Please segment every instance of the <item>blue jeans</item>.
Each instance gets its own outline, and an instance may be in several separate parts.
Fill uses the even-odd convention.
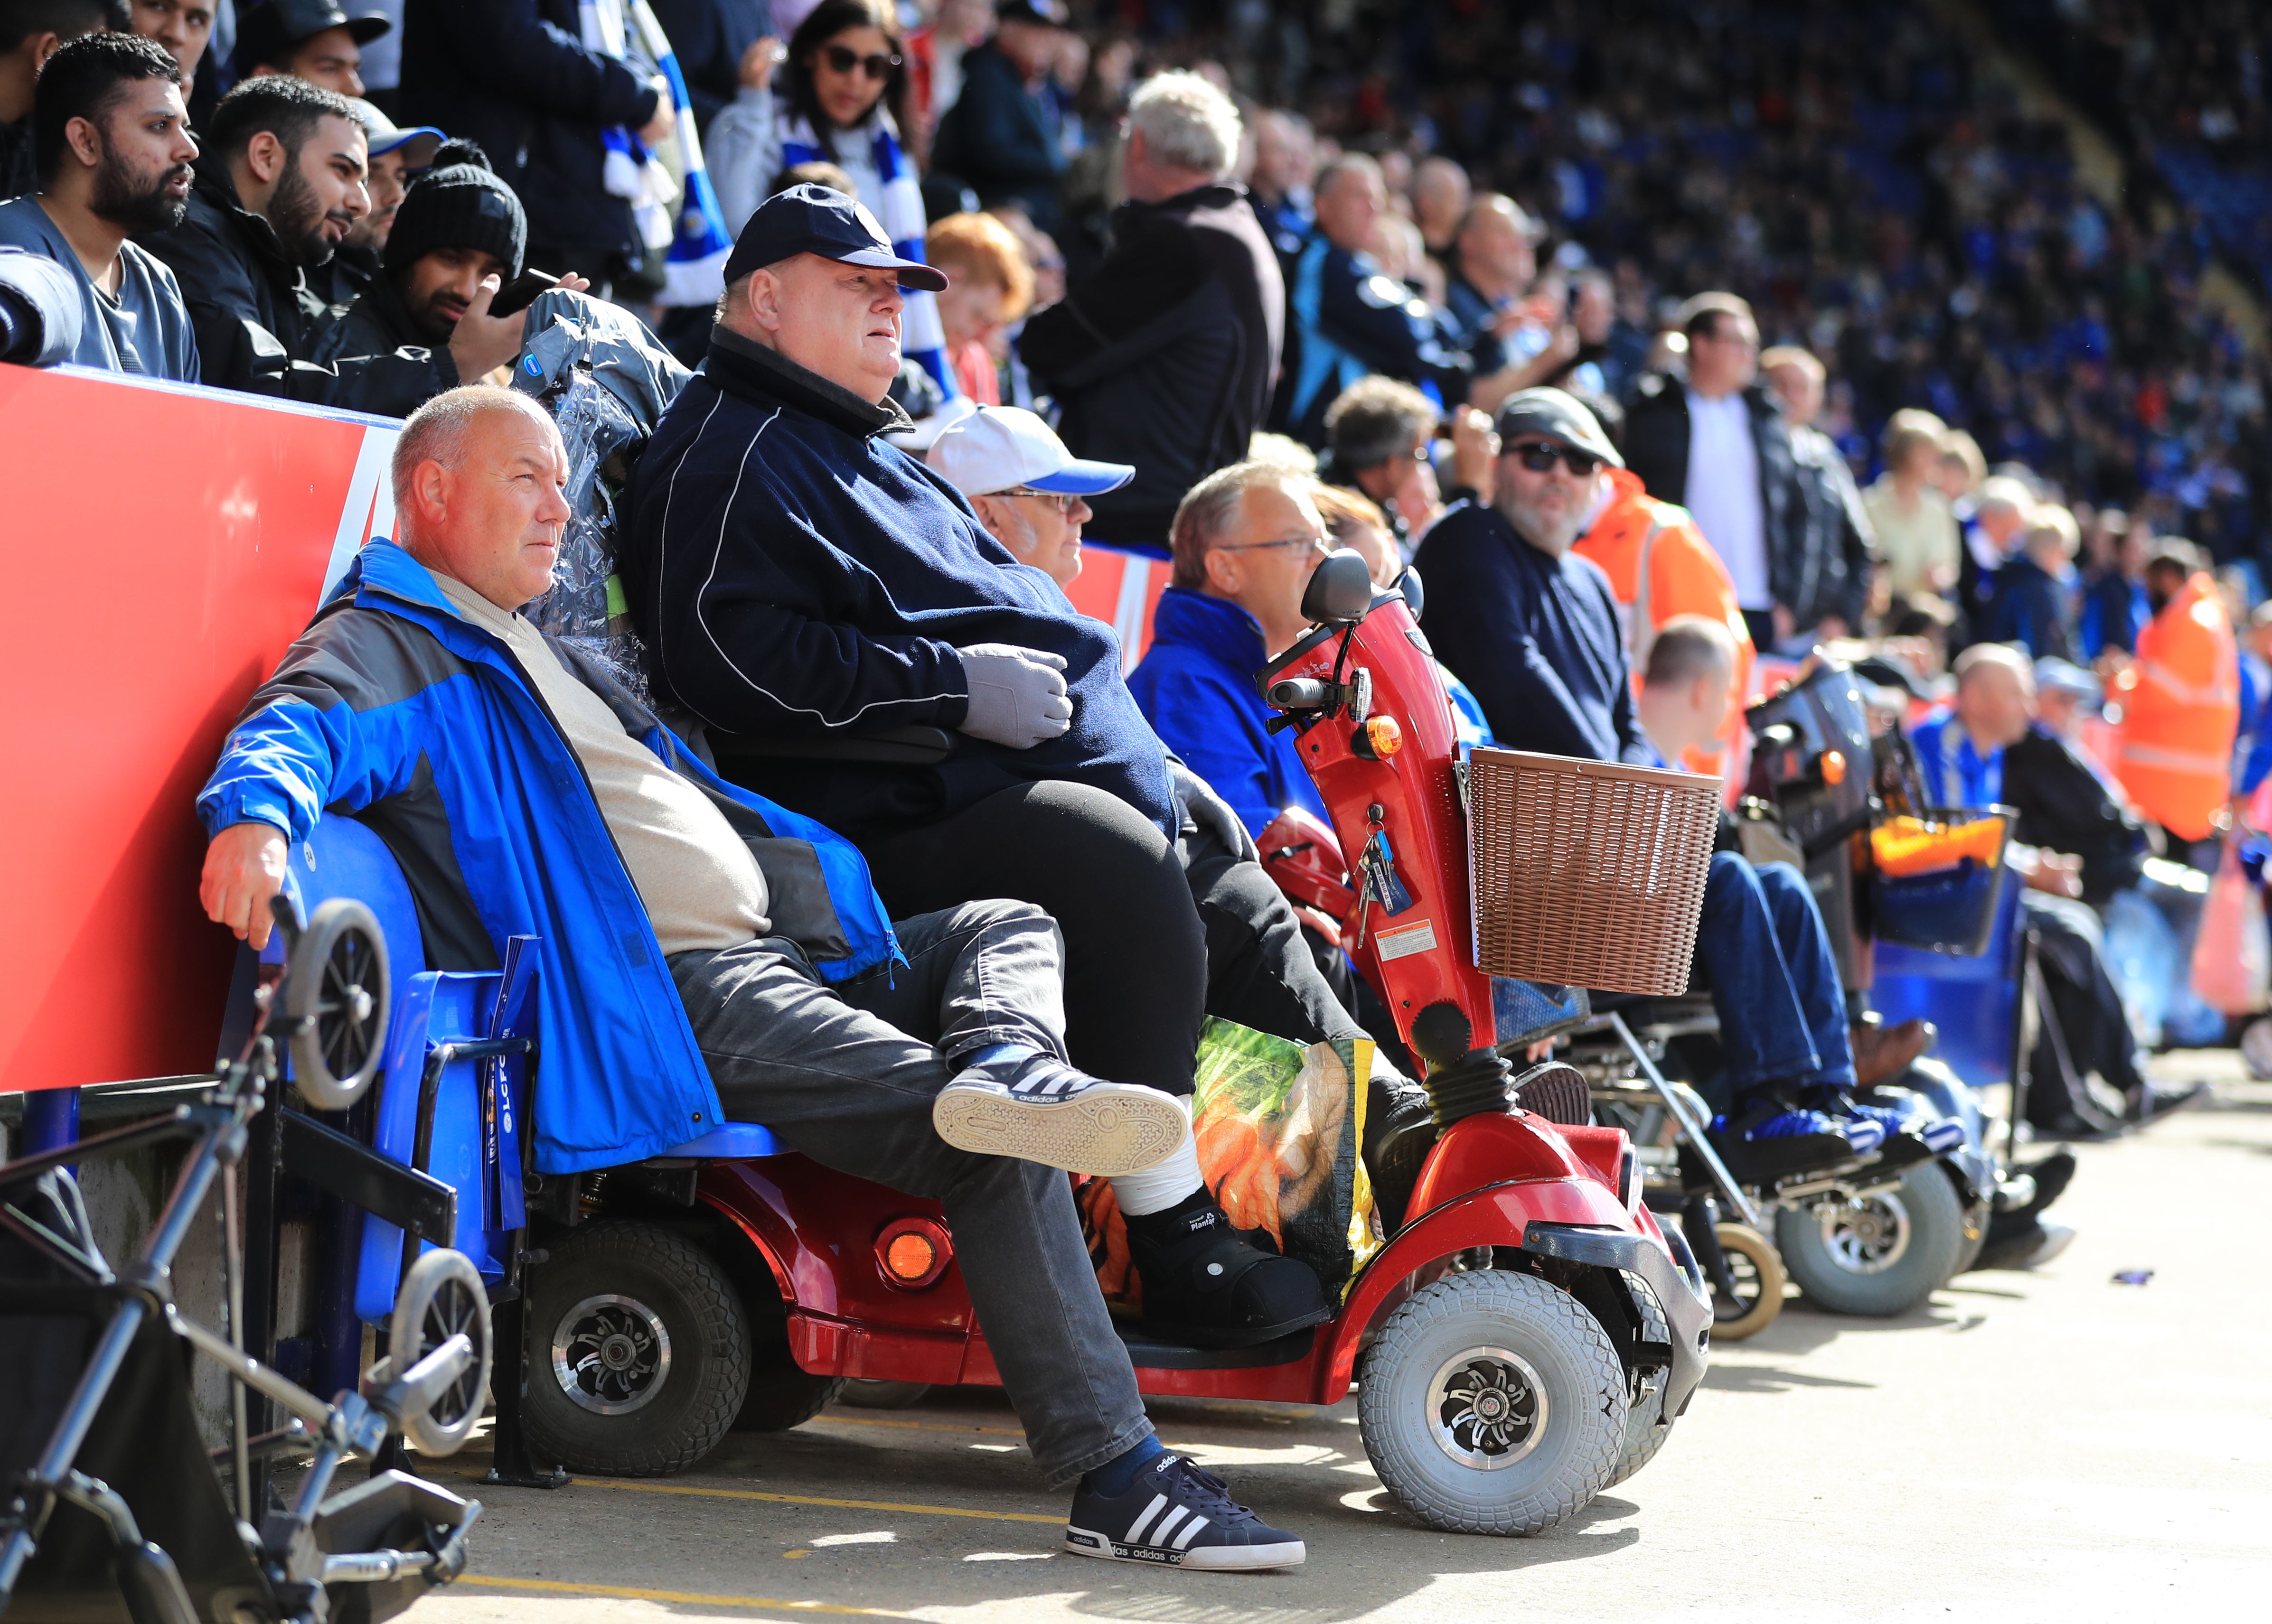
[[[1712,858],[1699,931],[1699,953],[1711,978],[1730,1087],[1738,1094],[1771,1082],[1850,1086],[1856,1082],[1842,987],[1823,921],[1805,879],[1785,864],[1755,868],[1737,853],[1717,853]]]

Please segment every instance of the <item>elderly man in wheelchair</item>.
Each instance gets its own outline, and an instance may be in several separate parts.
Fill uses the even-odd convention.
[[[488,968],[515,938],[535,937],[541,1062],[533,1084],[536,1171],[547,1174],[626,1166],[699,1140],[728,1120],[759,1122],[816,1163],[942,1203],[969,1292],[1035,1458],[1053,1483],[1077,1483],[1067,1547],[1090,1554],[1215,1568],[1286,1567],[1304,1560],[1304,1545],[1231,1501],[1220,1480],[1158,1444],[1092,1272],[1065,1171],[1125,1175],[1177,1154],[1191,1133],[1182,1103],[1153,1089],[1085,1076],[1065,1060],[1060,936],[1050,915],[1027,903],[981,901],[897,922],[888,919],[858,853],[827,829],[719,780],[604,667],[535,631],[516,611],[547,589],[564,519],[565,450],[542,409],[512,392],[471,387],[439,396],[408,420],[393,456],[399,541],[375,540],[244,712],[198,802],[211,838],[200,895],[209,916],[261,946],[288,854],[327,808],[351,814],[384,839],[411,878],[430,959]]]

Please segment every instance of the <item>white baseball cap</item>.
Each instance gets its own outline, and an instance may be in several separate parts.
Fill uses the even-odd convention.
[[[1087,496],[1110,492],[1129,482],[1136,470],[1131,466],[1075,458],[1042,418],[1022,408],[985,406],[969,413],[940,433],[925,455],[928,465],[967,496],[998,494],[1015,488]]]

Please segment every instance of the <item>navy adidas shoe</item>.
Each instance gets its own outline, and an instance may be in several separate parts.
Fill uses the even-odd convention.
[[[1110,1497],[1084,1486],[1076,1493],[1065,1534],[1065,1549],[1072,1553],[1162,1566],[1222,1571],[1255,1570],[1296,1567],[1305,1561],[1304,1543],[1295,1535],[1264,1524],[1251,1510],[1231,1500],[1223,1480],[1170,1450],[1146,1466],[1121,1494]]]
[[[1773,1114],[1742,1129],[1741,1137],[1750,1140],[1790,1139],[1817,1136],[1835,1136],[1844,1139],[1853,1152],[1860,1155],[1876,1150],[1887,1137],[1885,1124],[1866,1115],[1833,1117],[1820,1111],[1793,1109]],[[1722,1118],[1714,1125],[1727,1131],[1727,1118]]]
[[[961,1150],[1030,1160],[1078,1173],[1104,1176],[1135,1173],[1157,1165],[1179,1150],[1191,1135],[1190,1122],[1181,1102],[1158,1089],[1095,1079],[1051,1055],[1028,1050],[1013,1058],[975,1061],[937,1096],[932,1112],[935,1129],[944,1141]]]

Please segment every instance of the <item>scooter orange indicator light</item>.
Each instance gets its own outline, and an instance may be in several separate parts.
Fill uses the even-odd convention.
[[[945,1270],[953,1253],[944,1228],[928,1218],[904,1218],[887,1225],[876,1241],[876,1252],[881,1275],[888,1284],[906,1289],[921,1289],[935,1282]]]
[[[1842,784],[1847,773],[1847,763],[1842,754],[1835,749],[1825,752],[1820,760],[1820,771],[1823,783],[1834,786]]]
[[[1364,723],[1361,731],[1359,747],[1360,752],[1377,759],[1384,759],[1394,755],[1402,748],[1403,741],[1401,726],[1394,717],[1383,715],[1371,718]]]

